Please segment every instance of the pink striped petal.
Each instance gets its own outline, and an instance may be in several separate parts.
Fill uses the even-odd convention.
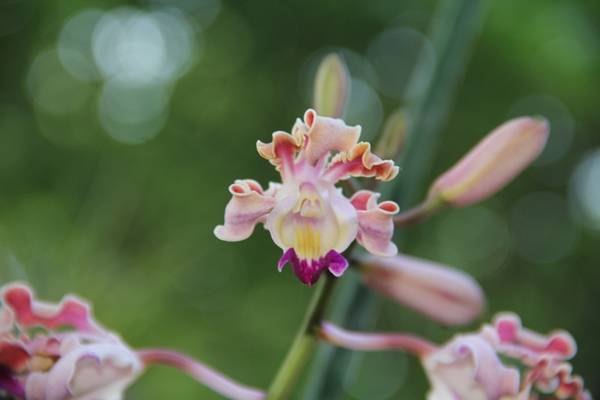
[[[433,184],[430,190],[430,196],[440,196],[449,203],[458,207],[466,206],[483,200],[501,189],[525,168],[534,161],[544,148],[549,132],[549,127],[546,120],[527,117],[521,117],[509,121],[501,125],[488,135],[453,167],[438,178]]]
[[[399,167],[396,166],[392,160],[384,160],[371,152],[371,145],[367,142],[359,142],[347,151],[338,153],[331,161],[327,169],[324,174],[325,178],[332,182],[336,182],[349,177],[373,177],[378,180],[385,181],[389,181],[396,177],[399,172]]]
[[[215,236],[220,239],[226,241],[238,241],[246,239],[252,234],[257,223],[263,222],[265,216],[271,212],[276,203],[273,188],[266,192],[262,189],[261,185],[255,181],[247,179],[245,180],[236,180],[234,184],[230,185],[229,190],[233,197],[225,208],[225,223],[216,227],[214,231]]]
[[[67,296],[57,305],[34,300],[32,291],[27,286],[18,284],[7,285],[2,292],[2,298],[4,302],[13,312],[16,320],[21,328],[26,328],[38,326],[48,329],[54,329],[62,327],[72,327],[82,332],[100,332],[102,331],[94,321],[91,316],[90,306],[84,301],[73,296]]]
[[[397,254],[397,248],[395,244],[391,242],[394,231],[393,216],[399,212],[399,207],[395,202],[387,201],[378,204],[377,201],[381,194],[365,190],[361,190],[353,195],[351,199],[352,204],[356,208],[359,226],[357,237],[357,241],[370,252],[373,254],[383,256],[392,256]]]
[[[304,115],[304,123],[307,129],[306,134],[308,139],[303,154],[309,164],[314,165],[320,160],[332,152],[344,152],[350,150],[357,142],[361,132],[361,126],[347,126],[344,121],[340,119],[318,116],[315,110],[309,109]]]
[[[484,306],[484,296],[480,287],[474,279],[461,271],[437,263],[403,255],[398,255],[394,257],[382,257],[368,256],[360,259],[365,283],[383,294],[423,314],[436,321],[449,325],[454,325],[467,323],[480,314]]]
[[[277,131],[272,134],[272,142],[266,143],[257,140],[257,150],[260,156],[268,160],[271,164],[275,165],[280,172],[283,179],[288,179],[293,175],[295,158],[296,153],[302,148],[305,139],[304,134],[297,129],[294,129],[291,135],[283,131]]]
[[[577,349],[576,344],[573,338],[568,332],[562,331],[557,331],[553,332],[548,335],[543,335],[522,327],[521,320],[516,314],[510,313],[502,313],[495,316],[494,324],[499,340],[498,347],[508,354],[525,362],[534,364],[541,358],[548,356],[560,360],[566,360],[572,358],[576,353]]]

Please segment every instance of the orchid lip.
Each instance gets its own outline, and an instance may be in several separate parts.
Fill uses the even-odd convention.
[[[348,262],[346,258],[335,250],[331,250],[317,260],[313,259],[309,260],[299,258],[294,248],[289,248],[284,252],[277,265],[279,272],[283,269],[286,264],[291,263],[293,268],[294,272],[301,282],[310,286],[317,282],[322,272],[327,269],[336,277],[341,276],[348,267]]]
[[[18,398],[25,398],[25,390],[22,384],[16,379],[12,376],[11,372],[4,367],[0,365],[0,391],[4,391]]]

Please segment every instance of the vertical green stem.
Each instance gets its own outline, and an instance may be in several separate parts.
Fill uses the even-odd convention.
[[[445,121],[451,107],[453,97],[465,67],[471,47],[479,31],[487,0],[441,0],[432,22],[431,38],[437,53],[436,64],[432,67],[423,58],[418,62],[406,94],[407,107],[412,123],[409,128],[408,139],[400,161],[403,171],[396,185],[389,185],[383,189],[384,197],[398,199],[402,208],[408,208],[422,195],[440,136],[440,128]],[[349,358],[352,352],[342,349],[334,349],[322,346],[312,370],[304,398],[334,400],[343,398],[343,382],[348,376]],[[360,329],[373,323],[376,315],[377,303],[374,296],[355,279],[345,279],[339,298],[335,301],[332,319],[350,329]],[[399,235],[400,245],[404,239],[403,235]]]
[[[276,400],[287,399],[302,373],[306,364],[312,355],[317,345],[316,329],[320,323],[325,309],[330,299],[335,281],[333,277],[328,274],[324,274],[315,291],[306,312],[303,322],[293,343],[277,374],[272,382],[267,395],[267,400]]]

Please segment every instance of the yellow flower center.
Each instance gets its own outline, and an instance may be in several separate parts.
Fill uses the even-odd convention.
[[[28,369],[31,371],[40,372],[45,372],[49,370],[55,364],[55,359],[51,357],[42,355],[34,355],[29,361]]]
[[[309,222],[303,222],[297,224],[295,228],[295,240],[294,249],[299,258],[311,260],[317,260],[322,256],[321,237],[321,233]]]

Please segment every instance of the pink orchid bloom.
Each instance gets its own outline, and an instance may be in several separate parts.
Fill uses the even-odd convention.
[[[34,300],[33,292],[23,284],[11,284],[0,289],[2,305],[0,309],[0,398],[4,394],[19,400],[120,400],[129,385],[142,374],[146,366],[154,364],[170,365],[185,372],[228,398],[239,400],[263,400],[264,392],[240,385],[206,366],[182,354],[162,349],[148,349],[136,352],[127,346],[119,336],[103,328],[92,319],[90,305],[75,296],[67,296],[57,305]]]
[[[67,296],[57,305],[35,301],[31,290],[23,285],[13,284],[2,289],[3,306],[0,312],[0,388],[13,397],[30,400],[65,400],[69,399],[106,400],[121,399],[123,391],[143,372],[143,363],[135,353],[116,335],[105,330],[92,319],[89,306],[79,298]],[[45,331],[34,335],[28,334],[34,328],[41,328]],[[63,328],[74,329],[67,332]]]
[[[379,193],[364,190],[358,192],[348,200],[335,185],[338,181],[352,177],[371,177],[383,181],[391,180],[397,175],[399,168],[390,160],[383,160],[372,153],[368,142],[358,142],[361,130],[360,126],[349,127],[342,120],[318,116],[314,110],[307,110],[303,120],[297,119],[291,134],[280,131],[273,133],[271,143],[257,142],[258,153],[277,167],[281,175],[282,184],[271,183],[266,191],[254,180],[238,180],[228,188],[233,197],[225,209],[225,224],[216,227],[215,234],[219,239],[227,241],[239,241],[250,237],[257,223],[263,223],[276,245],[284,251],[278,263],[279,270],[291,262],[295,273],[302,282],[308,285],[314,284],[326,268],[337,278],[343,274],[349,263],[341,254],[355,239],[371,253],[383,256],[396,255],[397,249],[391,241],[393,230],[393,217],[399,210],[398,205],[390,201],[378,202]]]
[[[544,396],[554,396],[561,399],[591,400],[591,396],[584,388],[582,378],[571,374],[571,366],[567,361],[576,354],[576,344],[568,333],[560,331],[542,335],[522,327],[519,319],[515,314],[503,313],[496,317],[493,325],[484,325],[479,332],[458,335],[443,346],[438,346],[418,337],[402,334],[367,334],[346,331],[329,323],[324,323],[320,332],[322,338],[336,345],[356,350],[366,351],[395,349],[411,352],[420,358],[432,387],[427,400],[536,400]]]

